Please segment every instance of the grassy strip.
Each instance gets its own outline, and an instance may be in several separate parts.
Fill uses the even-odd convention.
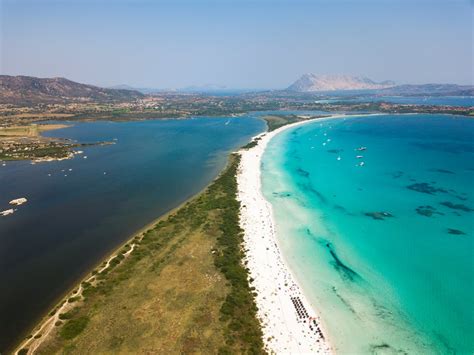
[[[222,319],[228,326],[225,332],[227,346],[221,349],[222,353],[232,353],[232,344],[241,343],[241,348],[251,353],[260,353],[263,347],[261,329],[256,317],[257,309],[254,299],[253,288],[249,287],[248,276],[248,270],[243,266],[242,261],[244,254],[242,250],[243,234],[239,221],[240,202],[236,199],[237,187],[236,177],[239,159],[237,155],[230,166],[219,178],[219,183],[211,186],[208,191],[215,196],[222,194],[223,198],[215,199],[217,206],[222,212],[222,220],[219,227],[222,233],[218,239],[218,249],[215,254],[215,264],[231,284],[231,291],[227,296],[221,308]]]
[[[307,120],[310,118],[315,118],[320,116],[305,117],[301,117],[297,115],[291,114],[285,115],[281,114],[283,115],[270,115],[263,117],[267,124],[269,132],[277,129],[283,126],[290,124]]]
[[[257,354],[264,353],[261,328],[256,316],[256,308],[253,291],[248,282],[248,273],[242,262],[243,254],[241,247],[243,235],[239,225],[239,203],[236,199],[237,188],[236,173],[240,157],[233,155],[227,168],[204,192],[161,221],[141,236],[137,236],[130,243],[135,243],[135,249],[126,259],[122,256],[131,247],[127,244],[110,263],[111,267],[101,272],[94,271],[95,279],[84,285],[83,301],[72,300],[76,308],[58,317],[62,320],[36,352],[45,354],[70,352],[78,353],[131,352],[166,353],[244,353]]]

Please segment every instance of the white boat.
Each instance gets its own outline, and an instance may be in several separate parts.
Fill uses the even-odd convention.
[[[360,167],[361,165],[361,167],[365,165],[365,163],[364,162],[360,162],[359,165]]]
[[[364,151],[368,148],[366,147],[362,146],[355,149],[358,151]]]
[[[363,158],[363,156],[361,155],[357,155],[356,158],[359,159]]]
[[[338,155],[337,160],[340,161],[341,159],[340,155],[339,157]]]
[[[14,213],[16,211],[13,209],[10,209],[2,211],[0,213],[1,216],[6,216]]]
[[[27,202],[27,199],[23,197],[21,198],[14,199],[9,202],[10,205],[16,205],[18,206],[23,204]]]

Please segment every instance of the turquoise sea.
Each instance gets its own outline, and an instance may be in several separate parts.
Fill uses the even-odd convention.
[[[262,165],[263,194],[273,205],[278,237],[285,258],[322,320],[330,341],[338,353],[472,354],[474,350],[474,119],[456,116],[419,114],[364,116],[320,121],[288,129],[271,140],[264,155]]]

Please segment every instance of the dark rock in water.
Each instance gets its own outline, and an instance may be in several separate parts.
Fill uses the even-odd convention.
[[[448,174],[455,174],[454,172],[449,170],[443,169],[431,169],[428,171],[441,173]]]
[[[300,175],[304,177],[309,177],[309,175],[310,175],[308,171],[307,171],[303,169],[299,168],[295,170],[297,171],[296,172]]]
[[[466,212],[470,212],[474,211],[474,209],[462,204],[457,204],[447,201],[443,201],[445,202],[441,202],[440,204],[452,209],[459,210]]]
[[[369,353],[372,354],[394,354],[407,355],[408,353],[401,349],[397,348],[394,347],[386,343],[383,343],[379,344],[370,344],[369,349]]]
[[[428,143],[423,142],[412,143],[412,144],[420,148],[424,149],[437,151],[446,152],[457,154],[464,153],[470,153],[474,152],[474,149],[471,143],[467,142],[466,143],[462,142],[448,142],[440,143],[441,142]]]
[[[351,212],[350,212],[344,207],[340,205],[335,204],[334,206],[334,210],[335,209],[349,216],[355,216],[355,214]]]
[[[344,151],[342,150],[344,149],[331,149],[327,150],[328,153],[332,153],[336,154]]]
[[[397,171],[395,172],[394,172],[390,175],[395,179],[397,179],[403,176],[404,174],[404,172],[402,171]]]
[[[321,193],[312,186],[311,183],[298,183],[297,185],[306,192],[309,193],[313,194],[315,196],[321,201],[321,203],[327,204],[327,198]]]
[[[333,285],[332,290],[334,293],[340,300],[353,314],[357,314],[357,313],[348,300],[347,300],[339,294],[336,288]]]
[[[359,280],[360,279],[361,279],[360,275],[352,269],[343,263],[336,253],[331,243],[327,243],[326,246],[328,249],[330,253],[333,258],[333,262],[332,263],[334,267],[340,274],[343,279],[354,282]]]
[[[291,196],[291,193],[285,192],[273,192],[272,194],[277,197],[282,198],[286,198]]]
[[[335,209],[341,211],[345,213],[347,213],[347,212],[346,208],[340,205],[335,204],[334,207]]]
[[[386,218],[394,217],[393,215],[387,212],[383,212],[383,211],[381,212],[367,212],[363,215],[373,218],[375,220],[383,220]]]
[[[420,206],[416,208],[416,212],[421,215],[428,217],[430,217],[435,214],[441,215],[445,215],[443,213],[439,212],[432,206],[426,205],[428,206]]]
[[[393,349],[395,353],[395,351],[391,346],[385,343],[381,343],[383,344],[376,344],[370,345],[371,351],[372,349],[371,353],[377,354],[380,351],[386,351],[390,349]]]
[[[429,183],[424,182],[422,183],[416,183],[406,186],[408,189],[422,193],[431,194],[435,194],[439,192],[445,193],[448,191],[442,188],[438,188]]]
[[[448,227],[447,231],[449,234],[456,235],[466,235],[466,233],[460,230],[449,228]]]

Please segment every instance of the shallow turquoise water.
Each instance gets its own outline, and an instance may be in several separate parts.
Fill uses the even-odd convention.
[[[389,353],[401,351],[412,353],[472,353],[474,349],[474,310],[472,303],[474,292],[473,270],[474,192],[474,119],[437,115],[385,115],[348,118],[311,123],[288,130],[272,139],[264,156],[262,180],[264,193],[273,205],[279,241],[289,265],[322,318],[331,342],[339,353]],[[356,151],[363,146],[368,149]]]

